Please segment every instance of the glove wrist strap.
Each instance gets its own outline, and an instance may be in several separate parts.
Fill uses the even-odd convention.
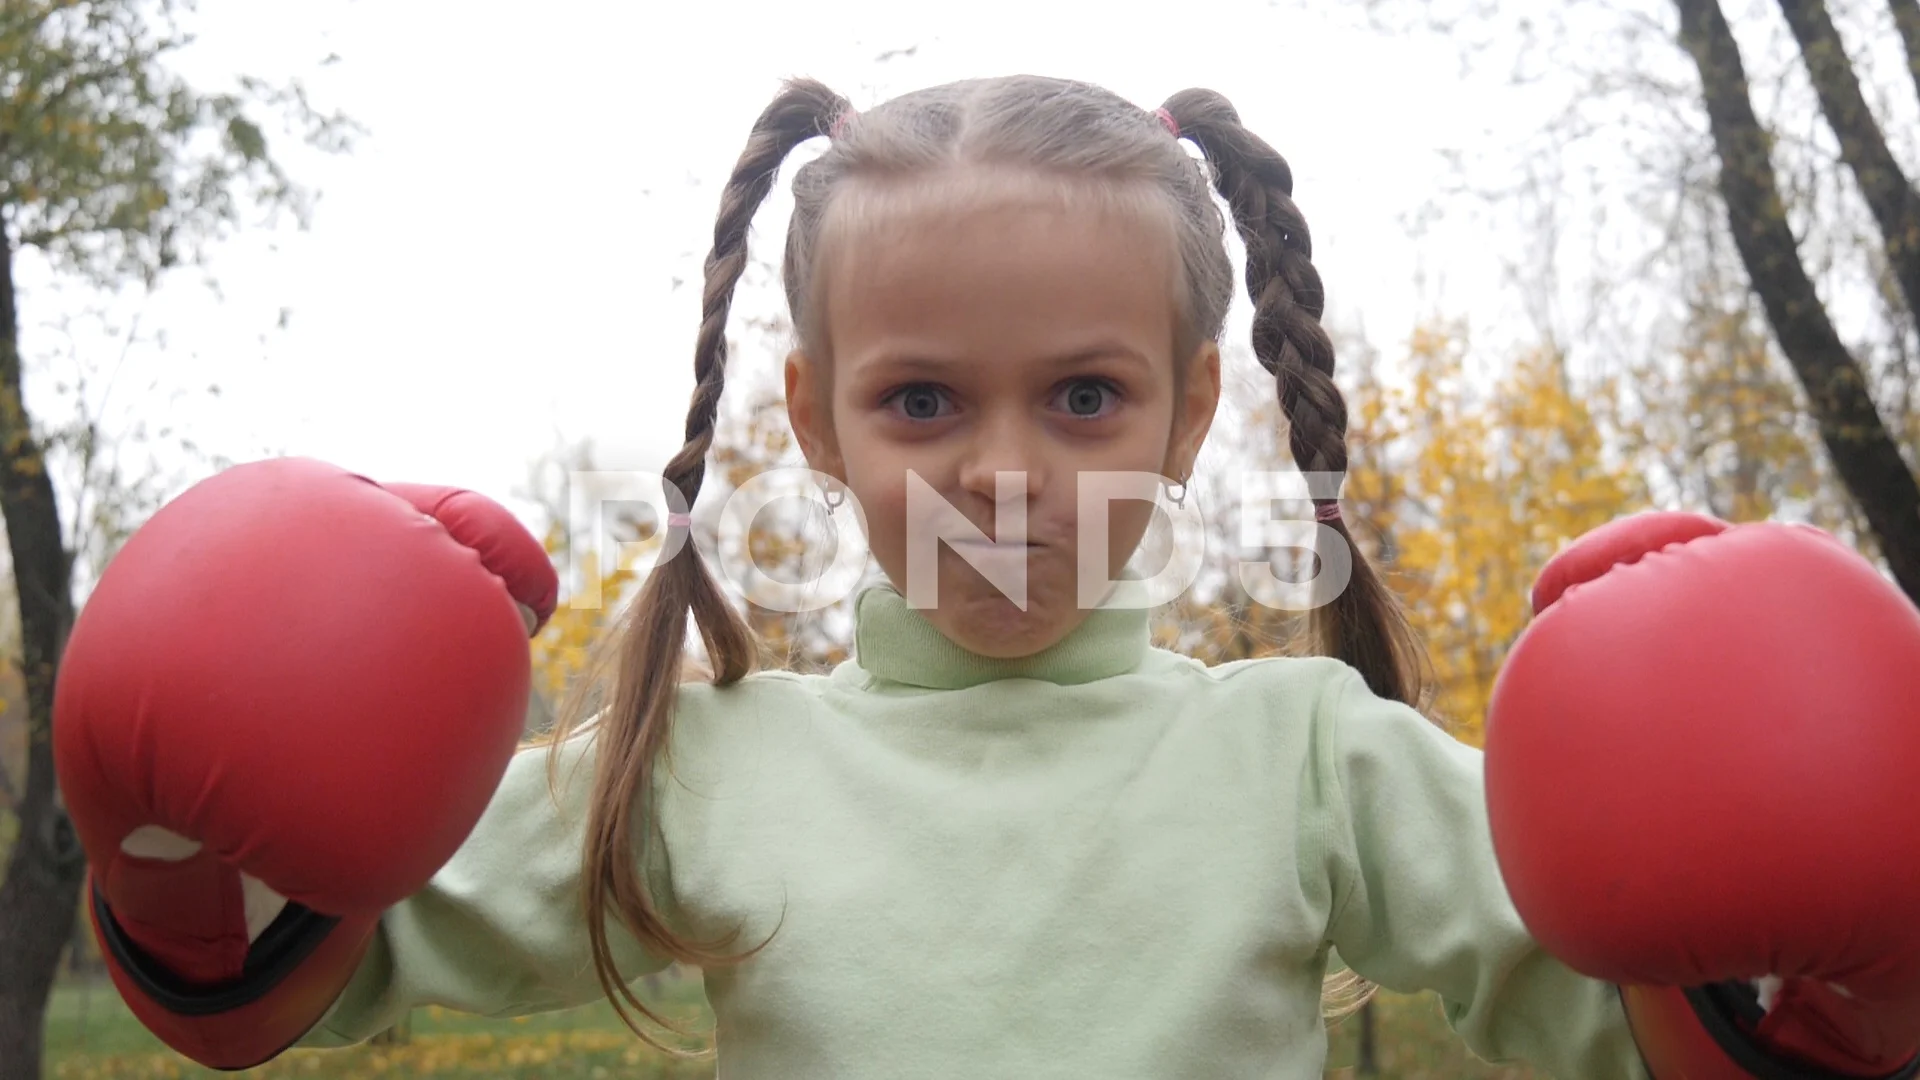
[[[98,886],[89,882],[89,896],[103,948],[131,981],[158,1006],[181,1017],[205,1017],[236,1010],[264,998],[317,949],[340,920],[322,915],[291,901],[249,947],[240,976],[221,983],[203,986],[187,982],[151,958],[118,923]]]
[[[1764,1015],[1751,985],[1723,983],[1693,988],[1622,987],[1620,993],[1643,1063],[1654,1080],[1914,1080],[1920,1077],[1920,1057],[1893,1072],[1871,1077],[1841,1072],[1785,1058],[1758,1037],[1752,1029]]]

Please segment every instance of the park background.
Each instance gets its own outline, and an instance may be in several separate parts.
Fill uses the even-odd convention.
[[[1920,5],[1914,0],[1594,0],[1587,2],[1196,0],[1167,9],[990,0],[957,9],[852,2],[657,6],[578,0],[541,5],[203,0],[0,0],[0,498],[9,540],[0,640],[0,1078],[208,1076],[143,1033],[118,1002],[77,919],[75,854],[52,788],[45,730],[60,635],[117,545],[165,500],[227,464],[286,453],[320,457],[377,477],[459,484],[500,499],[546,540],[575,598],[534,642],[536,731],[648,560],[653,525],[637,506],[586,532],[569,512],[585,473],[651,472],[676,450],[688,394],[701,265],[720,188],[753,118],[785,75],[817,76],[861,105],[947,79],[1028,71],[1100,81],[1148,108],[1188,85],[1220,89],[1291,162],[1324,282],[1355,449],[1345,509],[1426,635],[1441,681],[1436,717],[1474,744],[1503,655],[1526,624],[1531,579],[1560,544],[1612,517],[1657,506],[1830,528],[1920,596],[1920,492],[1913,475],[1920,359]],[[1241,540],[1236,476],[1288,463],[1271,385],[1251,358],[1242,301],[1226,341],[1229,412],[1194,481],[1207,565],[1193,591],[1155,613],[1160,643],[1222,661],[1286,649],[1294,616],[1245,594],[1230,567],[1255,556],[1297,573],[1297,553],[1251,551]],[[263,1075],[708,1076],[651,1055],[599,1008],[493,1023],[426,1010],[372,1047],[286,1056]],[[785,343],[774,264],[789,203],[778,191],[757,220],[756,260],[735,306],[726,425],[695,533],[709,550],[721,545],[713,509],[755,473],[798,462],[779,411],[776,374]],[[1530,1076],[1526,1068],[1473,1063],[1447,1032],[1431,997],[1390,995],[1334,1031],[1334,1070],[1395,1077]],[[799,616],[749,609],[775,664],[818,669],[846,655],[844,606]],[[734,541],[773,576],[797,579],[822,557],[818,519],[789,504]],[[699,1017],[698,978],[675,972],[647,992]],[[1159,530],[1143,558],[1193,540]]]

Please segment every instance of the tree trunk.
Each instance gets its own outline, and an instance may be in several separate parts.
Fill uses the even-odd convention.
[[[51,734],[53,696],[58,660],[73,619],[69,556],[64,546],[53,488],[23,400],[11,239],[0,221],[0,506],[12,558],[20,614],[22,672],[27,698],[29,737],[26,774],[16,809],[19,828],[0,893],[0,1027],[0,1080],[41,1080],[44,1013],[63,949],[72,936],[85,860],[67,815],[56,799]]]
[[[1909,311],[1920,320],[1920,194],[1901,170],[1865,100],[1858,79],[1823,0],[1782,0],[1781,7],[1800,49],[1824,115],[1839,142],[1842,158],[1856,181],[1880,229],[1888,261]]]
[[[1375,1001],[1370,1000],[1364,1003],[1359,1013],[1360,1024],[1356,1060],[1356,1074],[1360,1076],[1375,1076],[1379,1073],[1377,1051]]]
[[[4,761],[0,759],[0,811],[12,810],[19,797],[18,792]]]
[[[1800,381],[1836,471],[1863,514],[1894,577],[1906,594],[1920,604],[1920,487],[1871,399],[1865,374],[1841,340],[1804,267],[1787,220],[1768,151],[1768,139],[1753,110],[1748,82],[1735,40],[1717,0],[1678,0],[1682,42],[1698,67],[1712,135],[1720,162],[1719,184],[1735,244],[1780,345]]]

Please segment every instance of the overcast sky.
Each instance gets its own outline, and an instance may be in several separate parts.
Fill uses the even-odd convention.
[[[901,90],[955,78],[1023,71],[1092,79],[1150,108],[1178,89],[1199,84],[1227,93],[1249,123],[1289,157],[1331,299],[1329,317],[1391,346],[1424,309],[1492,313],[1504,302],[1485,245],[1415,243],[1404,225],[1444,177],[1443,150],[1470,153],[1527,122],[1527,102],[1493,79],[1462,80],[1459,57],[1438,40],[1396,41],[1304,11],[1306,4],[1203,0],[1131,8],[992,0],[961,5],[838,2],[663,5],[572,0],[536,5],[423,2],[202,0],[191,24],[201,39],[182,64],[203,87],[227,86],[240,73],[305,80],[319,105],[344,110],[368,129],[352,154],[330,158],[287,150],[288,165],[323,194],[310,231],[255,230],[216,250],[211,267],[222,294],[181,273],[150,296],[123,295],[120,308],[167,345],[136,345],[118,370],[109,418],[156,411],[170,394],[195,438],[210,450],[243,460],[274,452],[318,456],[380,477],[462,484],[510,502],[531,461],[561,441],[594,440],[602,468],[655,468],[678,444],[690,379],[698,273],[722,181],[756,115],[784,75],[811,74],[866,106]],[[24,266],[29,356],[57,349],[43,324],[84,301]],[[762,215],[756,250],[777,257],[785,204]],[[736,380],[773,378],[772,356],[738,356]],[[112,344],[86,338],[84,361],[113,370]]]

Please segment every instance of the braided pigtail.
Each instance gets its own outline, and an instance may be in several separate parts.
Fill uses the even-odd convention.
[[[1246,129],[1229,101],[1214,91],[1187,90],[1169,99],[1159,117],[1172,131],[1198,145],[1212,167],[1217,190],[1229,206],[1246,251],[1245,287],[1255,306],[1251,339],[1257,359],[1276,379],[1279,401],[1288,423],[1291,455],[1302,472],[1344,478],[1348,466],[1347,405],[1333,378],[1336,353],[1321,320],[1325,299],[1321,279],[1311,261],[1311,236],[1293,199],[1291,169],[1278,151]],[[1425,709],[1433,692],[1430,662],[1398,600],[1355,542],[1340,512],[1337,490],[1315,493],[1316,519],[1332,528],[1351,553],[1352,572],[1348,585],[1331,602],[1311,610],[1307,623],[1314,652],[1343,660],[1358,671],[1377,695]],[[1327,977],[1322,994],[1323,1013],[1333,1021],[1361,1010],[1377,989],[1350,969]]]
[[[651,1046],[676,1054],[641,1030],[628,1008],[677,1033],[683,1032],[640,1002],[617,967],[608,938],[608,918],[614,914],[655,955],[703,968],[738,962],[753,954],[723,955],[738,934],[713,942],[693,942],[675,933],[659,912],[638,843],[659,842],[653,787],[656,766],[666,749],[684,668],[689,613],[703,640],[713,683],[726,686],[748,674],[758,651],[752,630],[725,597],[715,577],[689,542],[681,550],[655,567],[625,615],[613,649],[599,657],[595,678],[582,681],[551,740],[555,754],[593,706],[604,706],[593,721],[596,754],[583,857],[583,900],[596,976],[623,1022]],[[696,382],[687,416],[684,446],[663,469],[669,502],[690,509],[700,494],[724,384],[727,353],[726,326],[735,288],[748,264],[748,229],[790,151],[813,137],[827,135],[849,106],[846,100],[815,81],[791,81],[759,116],[724,190],[705,272],[701,323],[695,347]],[[674,517],[668,525],[687,541],[685,519]],[[636,822],[647,834],[634,836]]]
[[[1224,97],[1211,91],[1189,90],[1170,99],[1164,109],[1180,134],[1200,147],[1214,170],[1216,187],[1229,206],[1246,250],[1246,287],[1255,307],[1251,340],[1257,359],[1276,379],[1279,401],[1288,422],[1291,454],[1302,472],[1343,477],[1348,467],[1347,405],[1333,378],[1336,354],[1321,321],[1325,300],[1321,279],[1311,261],[1311,235],[1293,199],[1291,169],[1277,151],[1243,127],[1236,111]],[[1376,694],[1424,709],[1431,694],[1430,663],[1396,596],[1354,542],[1333,491],[1314,499],[1319,520],[1332,528],[1353,554],[1351,582],[1331,602],[1314,609],[1308,622],[1316,652],[1341,659],[1359,671]]]

